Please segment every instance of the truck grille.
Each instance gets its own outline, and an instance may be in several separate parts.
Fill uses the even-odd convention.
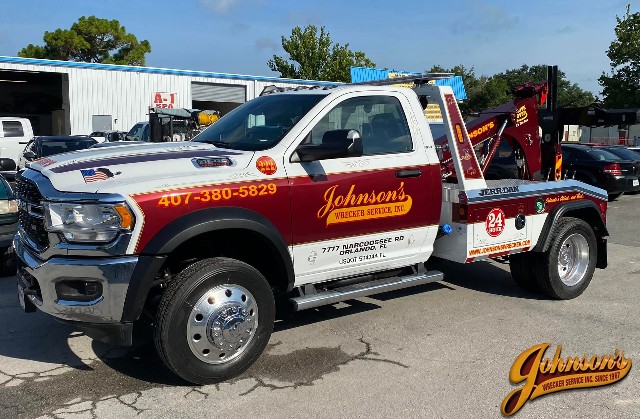
[[[40,248],[47,248],[49,245],[48,234],[45,229],[42,202],[43,197],[34,183],[20,176],[16,176],[16,191],[19,201],[19,220],[20,228],[26,235],[31,240],[37,244]]]

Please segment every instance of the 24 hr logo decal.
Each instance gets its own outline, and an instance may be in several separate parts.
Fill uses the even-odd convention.
[[[498,208],[493,208],[489,213],[486,219],[485,225],[487,233],[492,237],[496,237],[500,235],[503,231],[505,226],[505,215],[503,211]]]

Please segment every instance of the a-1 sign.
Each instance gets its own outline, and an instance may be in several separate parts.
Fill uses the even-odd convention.
[[[156,108],[174,108],[175,106],[177,93],[159,92],[155,92],[153,95],[153,106]]]

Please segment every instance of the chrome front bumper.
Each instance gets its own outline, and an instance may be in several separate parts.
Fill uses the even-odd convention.
[[[121,322],[125,300],[134,269],[138,261],[138,257],[134,256],[94,258],[80,258],[56,256],[45,261],[41,260],[16,235],[13,240],[13,244],[18,260],[18,272],[17,277],[24,287],[30,291],[25,297],[41,311],[66,321],[99,324],[112,324]],[[59,298],[56,289],[56,282],[73,281],[98,281],[102,286],[102,294],[91,301],[67,301]]]

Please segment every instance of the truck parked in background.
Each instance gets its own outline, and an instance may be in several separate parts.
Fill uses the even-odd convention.
[[[34,136],[33,128],[28,118],[0,117],[0,158],[8,158],[17,163],[26,145]]]
[[[218,120],[220,116],[220,112],[207,110],[203,111],[195,109],[179,109],[149,108],[149,121],[139,122],[135,124],[126,136],[127,141],[161,142],[184,141],[191,139]]]

